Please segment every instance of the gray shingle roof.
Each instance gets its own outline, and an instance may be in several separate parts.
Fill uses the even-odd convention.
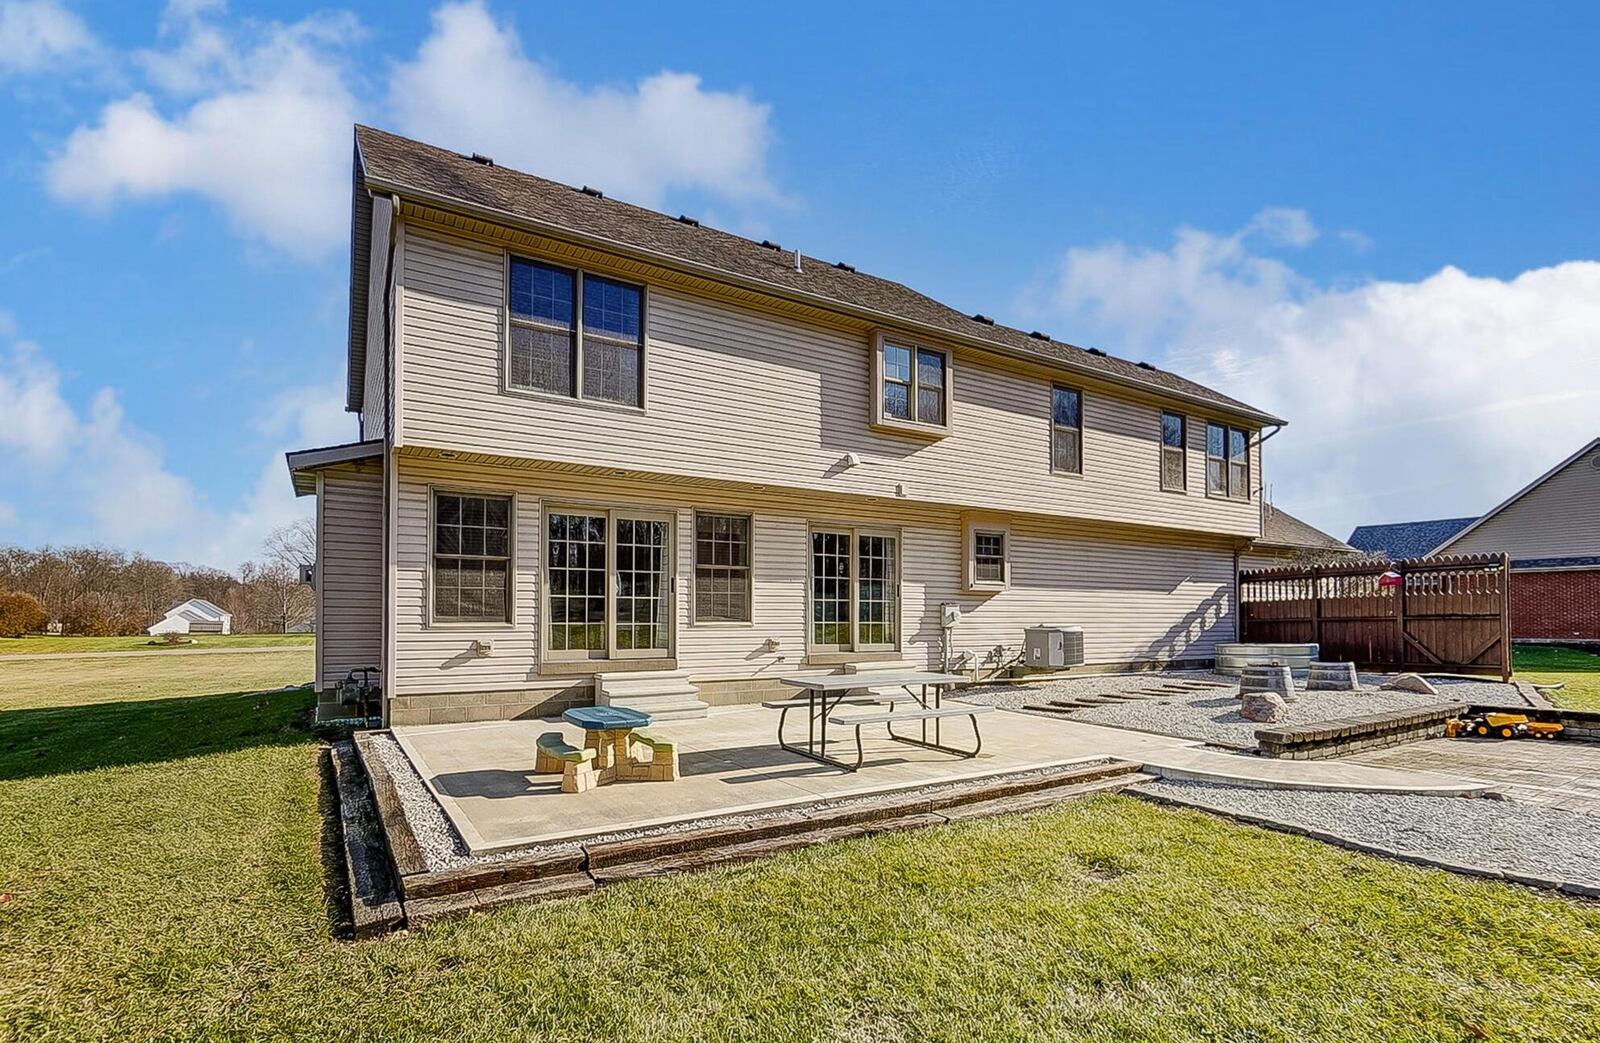
[[[1264,423],[1283,423],[1277,417],[1173,373],[975,318],[892,281],[805,256],[797,271],[794,253],[575,188],[368,127],[356,126],[358,152],[368,187],[401,195],[459,204],[642,252],[665,265],[758,284],[774,295],[852,311],[863,311],[948,334],[957,339],[1205,405]],[[352,376],[351,394],[358,400],[359,390]],[[353,300],[365,288],[352,286]],[[352,351],[352,367],[361,364]]]
[[[1385,553],[1392,559],[1401,560],[1422,557],[1475,521],[1475,517],[1459,518],[1359,526],[1354,529],[1347,542],[1358,550]]]
[[[1331,551],[1354,551],[1351,546],[1272,505],[1263,506],[1262,535],[1257,542],[1274,546],[1302,548]]]

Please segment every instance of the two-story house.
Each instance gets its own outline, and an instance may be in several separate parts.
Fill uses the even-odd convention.
[[[348,408],[359,413],[361,442],[289,454],[296,491],[317,496],[318,689],[327,689],[353,667],[379,667],[391,723],[493,719],[544,713],[592,698],[596,684],[646,670],[713,703],[761,699],[786,674],[892,659],[988,674],[1009,664],[1031,624],[1080,625],[1087,669],[1206,663],[1233,633],[1236,558],[1260,533],[1260,435],[1279,418],[1169,372],[957,311],[896,283],[769,242],[760,242],[434,147],[361,126],[354,158]]]

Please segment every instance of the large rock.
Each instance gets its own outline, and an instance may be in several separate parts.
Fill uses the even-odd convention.
[[[1260,723],[1275,723],[1284,719],[1288,712],[1288,705],[1280,695],[1274,692],[1244,692],[1241,698],[1240,715],[1248,720]]]
[[[1434,696],[1438,695],[1437,689],[1426,679],[1415,673],[1403,673],[1387,681],[1380,686],[1381,690],[1405,691]]]

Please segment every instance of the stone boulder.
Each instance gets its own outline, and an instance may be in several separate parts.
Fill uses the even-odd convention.
[[[1275,723],[1284,719],[1288,712],[1288,705],[1279,694],[1270,691],[1242,693],[1239,714],[1247,720],[1260,723]]]
[[[1415,673],[1403,673],[1387,681],[1380,686],[1380,690],[1403,691],[1435,696],[1439,694],[1436,688],[1426,679]]]

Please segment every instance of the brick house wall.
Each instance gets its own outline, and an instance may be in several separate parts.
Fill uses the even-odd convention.
[[[1600,641],[1600,568],[1563,570],[1514,571],[1511,580],[1511,632],[1514,639],[1575,640]]]

